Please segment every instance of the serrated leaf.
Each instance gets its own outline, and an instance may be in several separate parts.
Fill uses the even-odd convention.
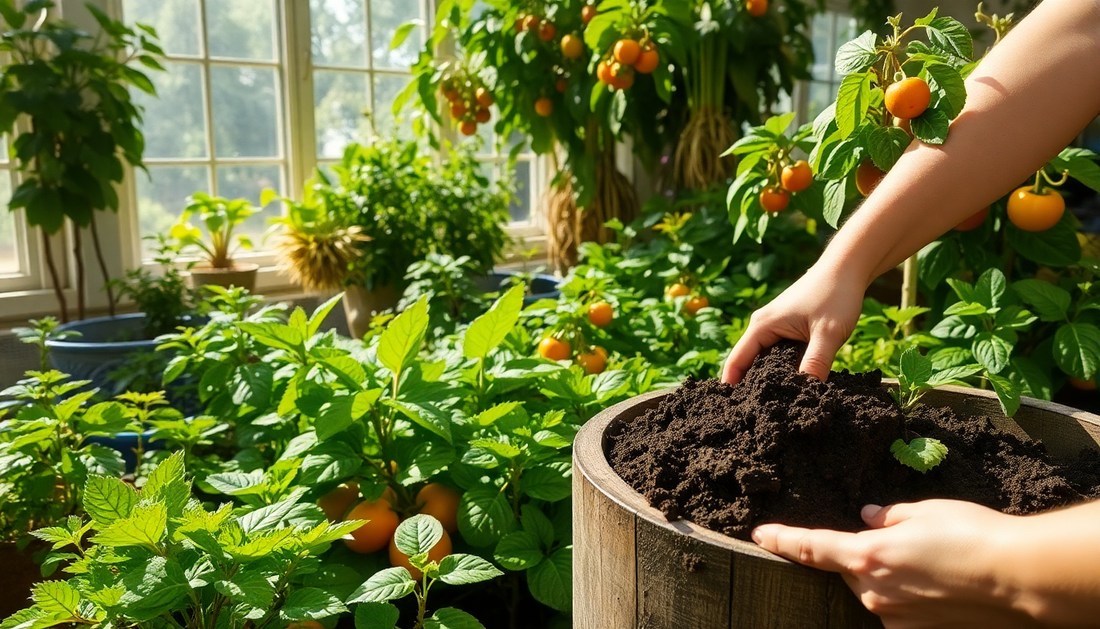
[[[255,470],[249,473],[231,472],[212,474],[206,477],[206,481],[211,487],[221,493],[229,495],[247,495],[261,493],[266,487],[263,470]]]
[[[572,606],[572,545],[558,550],[528,572],[528,582],[531,593],[536,600],[554,609],[561,611],[569,611]]]
[[[474,487],[463,494],[458,511],[458,524],[463,538],[474,547],[487,547],[495,544],[506,534],[514,530],[516,524],[514,514],[505,496],[497,488],[481,487]]]
[[[959,71],[949,65],[938,63],[927,63],[924,69],[929,87],[933,94],[932,107],[942,111],[950,119],[956,118],[965,106],[967,94],[964,81]]]
[[[463,339],[463,355],[470,359],[483,359],[504,340],[516,325],[523,303],[524,288],[520,285],[515,285],[499,298],[487,312],[473,321],[467,329]]]
[[[892,127],[877,127],[873,129],[869,137],[869,153],[874,164],[884,172],[889,172],[910,144],[911,139],[905,131],[899,128]]]
[[[383,602],[401,598],[413,592],[416,584],[407,570],[401,567],[395,567],[382,570],[373,575],[350,595],[346,602],[350,604],[357,603]]]
[[[949,384],[953,384],[979,373],[983,368],[979,365],[961,365],[942,369],[933,373],[932,377],[928,380],[928,384],[933,387],[937,387]]]
[[[166,531],[167,521],[167,508],[163,501],[151,504],[139,504],[132,509],[128,517],[117,520],[109,526],[101,529],[92,539],[95,543],[106,546],[118,547],[139,546],[151,548],[156,547],[163,538]]]
[[[530,468],[524,471],[520,481],[520,492],[535,499],[555,502],[571,496],[572,476],[571,467],[569,463],[550,463]]]
[[[912,347],[905,350],[900,357],[900,373],[908,382],[912,386],[920,385],[927,383],[932,376],[932,365],[931,360],[927,357],[922,355],[918,349]]]
[[[484,629],[483,625],[473,616],[464,611],[453,608],[443,608],[438,610],[429,618],[424,621],[424,629]]]
[[[230,598],[233,603],[244,603],[253,607],[264,608],[270,607],[276,593],[275,587],[270,583],[267,576],[258,571],[245,568],[239,571],[229,578],[217,581],[214,585],[216,591]]]
[[[927,438],[917,438],[907,444],[901,439],[896,440],[891,447],[891,452],[899,462],[920,472],[925,473],[942,462],[948,453],[947,447],[941,442],[935,439]]]
[[[973,56],[973,42],[970,34],[966,27],[955,19],[948,17],[937,17],[930,22],[926,28],[929,43],[934,49],[955,57],[970,60]]]
[[[443,528],[440,522],[433,517],[422,514],[417,514],[405,520],[398,526],[394,538],[394,543],[401,552],[410,557],[416,555],[429,552],[443,537]]]
[[[1068,291],[1044,281],[1036,279],[1026,279],[1015,282],[1012,287],[1023,302],[1032,307],[1043,322],[1065,321],[1071,302],[1071,296]]]
[[[865,118],[870,105],[870,88],[873,75],[869,73],[852,73],[844,77],[839,88],[836,104],[836,120],[839,133],[842,138],[849,138]]]
[[[82,502],[85,510],[100,527],[105,526],[128,517],[138,501],[138,495],[132,486],[118,479],[99,476],[94,476],[89,478],[86,484],[82,498]]]
[[[377,356],[380,363],[395,374],[400,374],[414,359],[422,343],[428,324],[428,304],[426,295],[392,320],[383,332],[377,347]]]
[[[944,315],[973,316],[986,314],[987,308],[981,304],[976,302],[966,302],[960,301],[952,304],[944,310]]]
[[[825,186],[823,216],[824,220],[833,228],[837,228],[844,209],[846,197],[845,189],[847,183],[843,180],[836,181],[828,181]]]
[[[319,620],[340,614],[348,611],[345,605],[334,595],[319,588],[302,588],[292,592],[283,603],[279,613],[283,620],[292,622],[304,620]]]
[[[32,592],[32,598],[36,607],[50,614],[61,614],[68,618],[80,618],[79,609],[81,598],[79,592],[69,583],[62,581],[45,581],[34,585]]]
[[[994,374],[1000,373],[1008,364],[1013,347],[1007,340],[990,332],[982,332],[975,339],[971,348],[974,357],[989,373]]]
[[[521,525],[524,531],[535,533],[540,542],[547,547],[552,546],[555,538],[553,524],[549,519],[535,504],[524,504],[521,508]]]
[[[144,562],[139,562],[129,568],[122,580],[126,590],[119,599],[119,605],[123,606],[128,617],[138,621],[148,621],[176,607],[192,590],[184,572],[176,560],[158,556],[154,556]]]
[[[942,145],[946,140],[950,124],[950,120],[944,112],[930,106],[924,113],[910,121],[910,127],[915,137],[925,143],[932,145]]]
[[[856,38],[841,45],[836,54],[835,61],[835,69],[838,75],[846,75],[852,73],[865,71],[873,65],[877,56],[876,49],[877,36],[869,29]]]

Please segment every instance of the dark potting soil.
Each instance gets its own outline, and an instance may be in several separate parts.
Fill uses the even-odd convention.
[[[1025,441],[993,426],[986,417],[958,418],[951,409],[918,405],[906,420],[905,429],[920,436],[939,439],[950,449],[946,460],[924,475],[899,463],[890,452],[890,445],[903,434],[902,414],[881,383],[881,373],[832,373],[826,383],[797,372],[803,346],[785,342],[758,357],[742,382],[732,387],[717,380],[687,381],[659,405],[613,433],[609,460],[615,471],[671,520],[683,518],[746,541],[753,526],[767,522],[845,530],[865,529],[858,512],[865,503],[883,505],[934,498],[950,498],[971,501],[1012,514],[1034,513],[1100,496],[1100,454],[1087,452],[1071,463],[1054,462],[1039,442]]]

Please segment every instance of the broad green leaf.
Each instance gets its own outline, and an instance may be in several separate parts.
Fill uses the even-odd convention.
[[[554,609],[561,611],[569,611],[572,606],[572,545],[558,550],[528,572],[528,582],[531,593],[536,600]]]
[[[280,612],[281,619],[292,622],[306,620],[319,620],[337,615],[348,611],[345,605],[334,595],[319,588],[302,588],[292,592],[283,603]]]
[[[132,486],[118,479],[99,476],[92,476],[87,481],[82,498],[82,502],[85,510],[92,519],[101,527],[111,524],[119,520],[127,518],[138,501],[138,495]]]
[[[463,341],[463,356],[472,359],[483,359],[502,342],[515,326],[522,308],[524,289],[522,285],[515,285],[499,298],[487,312],[473,321],[467,329]]]
[[[487,487],[476,487],[465,492],[460,501],[458,512],[458,525],[463,538],[474,547],[485,547],[494,545],[506,534],[514,530],[516,525],[515,519],[511,506],[502,492],[495,488]]]
[[[982,332],[975,339],[971,348],[974,357],[989,373],[994,374],[1000,373],[1008,364],[1013,347],[1011,343],[1001,337],[990,332]]]
[[[453,443],[451,431],[452,425],[450,414],[431,404],[419,404],[407,403],[386,398],[383,402],[388,406],[395,408],[408,418],[418,425],[441,437],[449,443]]]
[[[138,621],[148,621],[176,608],[191,590],[184,571],[175,559],[154,556],[146,561],[134,563],[128,567],[123,578],[123,584],[126,590],[119,600],[119,604],[124,609],[127,616]]]
[[[900,373],[910,385],[919,385],[927,383],[932,376],[932,365],[931,360],[927,357],[922,355],[917,348],[909,348],[903,352],[900,358]]]
[[[101,545],[115,547],[138,546],[150,548],[156,547],[165,535],[167,523],[167,507],[162,501],[150,504],[139,504],[132,509],[128,517],[121,519],[102,529],[91,540]]]
[[[1043,322],[1065,321],[1071,302],[1071,296],[1068,291],[1044,281],[1035,279],[1026,279],[1015,282],[1012,286],[1022,301],[1033,308]]]
[[[896,440],[891,447],[891,452],[899,462],[920,472],[925,473],[943,461],[948,453],[947,447],[941,442],[935,439],[927,438],[917,438],[907,444],[901,439]]]
[[[268,531],[276,528],[287,518],[297,505],[297,496],[269,505],[265,506],[238,517],[237,521],[246,533],[256,533]]]
[[[401,567],[395,567],[382,570],[374,574],[354,592],[350,596],[346,602],[350,604],[357,603],[383,602],[401,598],[413,592],[416,584],[407,570]]]
[[[420,20],[413,20],[402,24],[395,30],[389,46],[390,51],[400,48],[411,33],[423,24]]]
[[[50,614],[62,614],[69,618],[80,618],[79,610],[81,599],[79,592],[66,581],[44,581],[35,585],[32,591],[32,598],[36,607]]]
[[[915,137],[925,143],[932,145],[942,145],[946,140],[950,123],[948,116],[942,111],[930,106],[924,113],[910,121],[910,127]]]
[[[929,44],[935,49],[949,55],[967,60],[973,59],[973,42],[970,34],[966,27],[955,19],[948,17],[937,17],[930,22],[926,28]]]
[[[835,69],[838,75],[846,75],[852,73],[866,71],[873,65],[877,57],[876,49],[877,37],[874,32],[867,30],[858,37],[840,46],[835,56]]]
[[[553,543],[555,538],[553,525],[549,519],[536,505],[530,504],[524,504],[521,508],[521,525],[523,530],[535,533],[544,546],[550,547]]]
[[[268,322],[264,323],[244,322],[237,325],[244,332],[252,336],[259,342],[273,348],[286,350],[297,353],[303,352],[305,339],[301,331],[287,325]]]
[[[899,159],[911,142],[909,135],[902,128],[892,127],[875,127],[869,137],[869,152],[872,160],[877,167],[884,172],[888,172]]]
[[[981,304],[976,302],[967,302],[959,301],[947,307],[944,311],[945,315],[971,316],[982,315],[987,312],[987,308]]]
[[[489,426],[495,423],[499,419],[508,415],[523,403],[516,401],[511,401],[498,404],[484,411],[476,416],[473,421],[480,426]]]
[[[1003,305],[1003,297],[1007,289],[1007,282],[1003,272],[996,268],[990,268],[983,273],[975,284],[973,298],[969,301],[975,301],[988,308],[999,307]]]
[[[428,306],[427,297],[423,297],[412,306],[393,319],[383,332],[377,347],[378,361],[397,376],[414,360],[423,340],[428,324]]]
[[[358,603],[355,612],[355,629],[394,629],[400,617],[400,612],[394,605],[384,602],[373,602],[371,603]]]
[[[486,560],[474,555],[458,553],[446,556],[439,562],[439,578],[444,582],[451,585],[459,585],[476,583],[489,580],[502,575],[503,573]]]
[[[787,112],[789,113],[778,115],[774,115],[768,118],[763,125],[765,130],[769,131],[777,137],[785,133],[795,118],[795,112]]]
[[[229,598],[234,603],[245,603],[253,607],[264,608],[270,607],[274,599],[276,592],[275,588],[268,579],[267,575],[257,570],[246,568],[238,571],[230,577],[215,582],[214,586],[216,591]]]
[[[443,608],[438,610],[429,618],[424,621],[424,629],[484,629],[483,625],[473,616],[466,612],[455,608]]]
[[[844,209],[846,197],[846,180],[838,180],[836,181],[828,181],[825,185],[823,216],[826,222],[833,228],[837,228]]]
[[[979,365],[962,365],[946,368],[936,371],[928,381],[928,384],[933,387],[937,387],[949,384],[954,384],[959,382],[980,372],[984,368]]]
[[[1081,259],[1082,252],[1081,245],[1077,237],[1077,221],[1072,212],[1065,212],[1058,224],[1047,230],[1040,232],[1029,232],[1021,230],[1010,223],[1006,226],[1006,233],[1010,246],[1021,256],[1042,265],[1054,267],[1063,267],[1075,264]]]
[[[965,106],[967,94],[964,81],[959,71],[949,65],[938,63],[925,64],[924,73],[933,95],[931,106],[942,111],[950,119],[956,118]]]
[[[229,495],[246,495],[262,493],[266,488],[266,483],[263,470],[255,470],[249,473],[233,472],[218,473],[207,476],[206,481],[211,487],[221,493]]]
[[[317,334],[326,317],[343,298],[343,293],[338,293],[316,308],[308,320],[307,329],[308,336],[312,337]]]
[[[337,481],[350,477],[359,470],[362,464],[362,457],[346,443],[339,440],[330,440],[311,449],[301,462],[301,482],[309,484],[325,483]]]
[[[443,537],[443,528],[440,522],[433,517],[422,514],[417,514],[407,519],[400,524],[395,533],[394,542],[399,551],[410,557],[423,553],[428,553]]]
[[[1015,357],[1010,362],[1011,370],[1008,375],[1011,381],[1015,384],[1022,394],[1032,397],[1049,401],[1053,395],[1053,389],[1050,378],[1046,370],[1041,367],[1031,358]]]
[[[842,139],[850,137],[865,118],[870,105],[870,88],[873,75],[869,73],[852,73],[844,77],[839,88],[836,104],[836,121]]]
[[[1083,380],[1091,379],[1100,368],[1100,330],[1095,325],[1087,323],[1070,323],[1059,327],[1055,334],[1054,341],[1054,355],[1058,367],[1068,374]]]
[[[568,463],[550,463],[525,470],[521,476],[520,489],[522,493],[538,500],[555,501],[563,500],[571,495],[572,478],[571,467]]]
[[[1018,410],[1020,406],[1020,390],[1009,379],[998,375],[989,374],[988,377],[997,395],[1002,411],[1006,417],[1012,417]]]
[[[507,570],[516,571],[526,570],[537,565],[544,559],[544,555],[539,538],[535,533],[524,530],[510,533],[501,539],[494,552],[494,559]]]

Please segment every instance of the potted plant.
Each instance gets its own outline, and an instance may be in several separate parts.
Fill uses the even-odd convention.
[[[136,31],[113,19],[91,4],[86,6],[101,27],[95,36],[62,21],[48,18],[48,11],[56,5],[51,0],[32,0],[19,9],[13,0],[0,0],[0,14],[8,26],[0,36],[0,50],[9,61],[0,67],[0,130],[13,138],[12,149],[23,181],[14,191],[8,207],[12,210],[23,208],[29,226],[38,227],[62,322],[67,322],[70,315],[57,262],[52,252],[53,238],[69,223],[72,227],[78,319],[85,317],[84,229],[89,230],[103,279],[109,279],[95,220],[98,210],[118,211],[119,201],[114,185],[124,178],[124,162],[141,169],[144,140],[137,126],[142,110],[131,101],[130,86],[155,95],[153,83],[138,67],[163,70],[157,58],[161,53],[153,28],[139,25]],[[110,309],[114,314],[114,299],[108,287]]]
[[[230,200],[197,192],[190,196],[179,222],[171,230],[171,237],[176,240],[181,248],[192,247],[197,248],[205,258],[205,264],[190,266],[191,287],[198,288],[207,285],[215,285],[227,288],[235,286],[254,292],[258,264],[236,262],[233,258],[233,248],[234,240],[239,248],[252,249],[251,238],[243,234],[233,235],[233,230],[258,211],[247,199]],[[195,217],[206,229],[210,242],[204,241],[201,230],[189,221]]]

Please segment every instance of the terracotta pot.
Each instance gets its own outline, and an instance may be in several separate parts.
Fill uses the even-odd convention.
[[[237,287],[246,289],[250,293],[254,292],[257,272],[260,267],[256,264],[238,264],[229,268],[195,267],[190,270],[190,279],[192,287],[196,289],[208,285],[220,286],[226,288]]]
[[[384,285],[371,290],[357,286],[349,286],[345,288],[343,303],[350,335],[354,338],[361,338],[367,333],[371,319],[375,313],[395,307],[401,297],[392,285]]]
[[[0,593],[0,619],[5,618],[31,604],[30,597],[31,589],[34,584],[44,580],[38,565],[31,557],[34,553],[46,547],[38,541],[32,543],[25,549],[20,552],[15,542],[0,542]]]
[[[614,472],[607,460],[611,433],[622,429],[648,409],[655,408],[670,391],[659,391],[628,400],[599,413],[580,430],[574,442],[573,493],[573,628],[578,629],[642,629],[821,628],[882,629],[881,621],[864,608],[838,575],[790,563],[751,544],[704,528],[685,520],[671,522]],[[1003,417],[994,392],[949,386],[929,391],[921,401],[931,406],[949,406],[959,415],[989,417],[993,424],[1022,438],[1040,439],[1054,458],[1073,461],[1083,448],[1100,449],[1100,417],[1071,408],[1025,397],[1014,419]]]

